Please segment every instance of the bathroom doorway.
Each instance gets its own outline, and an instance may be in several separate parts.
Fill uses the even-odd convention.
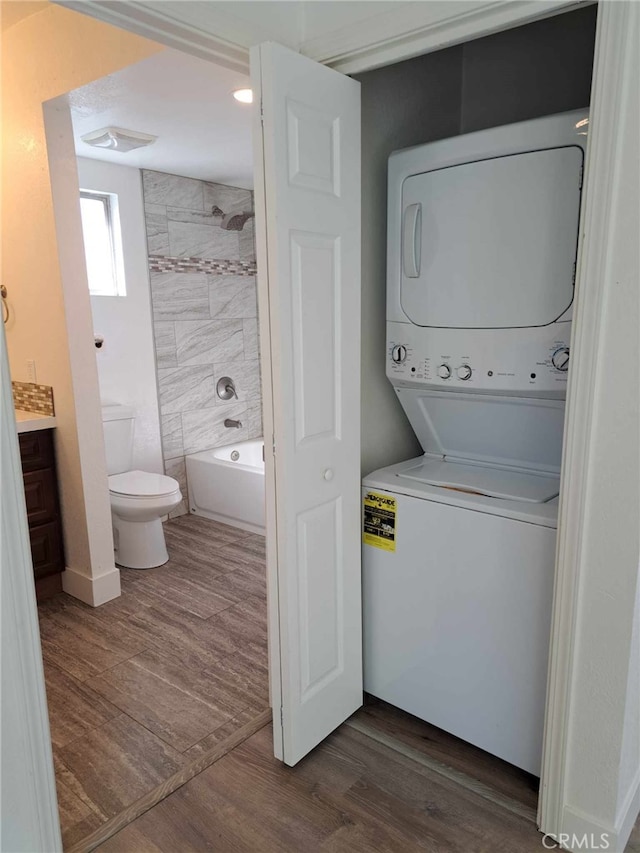
[[[257,313],[250,105],[234,100],[232,92],[249,86],[247,77],[173,50],[165,51],[67,94],[77,158],[95,345],[96,374],[102,411],[108,482],[98,458],[95,471],[111,500],[121,595],[95,608],[64,592],[38,605],[61,825],[65,848],[113,833],[162,789],[164,795],[265,724],[270,719],[267,651],[261,384]],[[125,551],[119,513],[137,503],[148,505],[150,484],[178,485],[180,498],[171,501],[161,529],[169,561],[139,558],[140,547]],[[149,145],[122,151],[123,145],[156,136]],[[107,249],[100,255],[100,237],[106,238]]]

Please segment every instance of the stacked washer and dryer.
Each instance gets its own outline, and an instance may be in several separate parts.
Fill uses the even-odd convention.
[[[497,128],[396,152],[389,160],[387,322],[387,374],[425,455],[373,472],[363,480],[364,525],[363,572],[365,690],[534,774],[540,773],[554,571],[560,466],[582,183],[588,114],[584,110]]]

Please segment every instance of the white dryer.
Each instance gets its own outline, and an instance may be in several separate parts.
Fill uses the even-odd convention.
[[[565,394],[587,118],[583,110],[495,129],[396,152],[389,161],[387,374],[424,451],[425,455],[375,472],[363,480],[364,689],[532,773],[540,773]]]

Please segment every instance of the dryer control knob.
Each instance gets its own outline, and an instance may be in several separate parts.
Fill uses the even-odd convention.
[[[563,347],[556,350],[553,354],[551,360],[554,367],[561,372],[567,372],[569,365],[570,351],[568,347]]]
[[[461,380],[465,381],[470,379],[472,375],[472,369],[468,364],[463,364],[456,369],[457,377]]]
[[[397,345],[392,348],[391,357],[394,362],[398,364],[403,363],[406,359],[407,355],[407,351],[405,345]]]
[[[442,379],[449,379],[451,376],[451,368],[446,364],[441,364],[438,368],[438,376]]]

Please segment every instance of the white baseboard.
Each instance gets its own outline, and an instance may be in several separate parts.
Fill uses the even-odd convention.
[[[599,823],[592,816],[585,814],[578,810],[565,806],[563,810],[562,831],[558,839],[562,849],[573,851],[584,850],[588,851],[605,850],[609,853],[616,853],[617,849],[614,842],[615,838],[615,831],[612,826]]]
[[[617,837],[619,841],[620,849],[624,850],[640,812],[640,769],[639,769],[629,789],[629,791],[618,814],[616,822],[616,829]]]
[[[607,853],[624,853],[625,847],[634,825],[640,806],[640,777],[637,777],[626,800],[615,826],[601,823],[591,816],[566,806],[563,811],[562,828],[561,834],[557,839],[562,849],[580,853],[580,851],[607,851]]]
[[[108,572],[96,577],[89,577],[68,566],[62,575],[62,585],[65,592],[91,606],[96,607],[120,596],[121,592],[120,583],[120,572],[115,566]]]

